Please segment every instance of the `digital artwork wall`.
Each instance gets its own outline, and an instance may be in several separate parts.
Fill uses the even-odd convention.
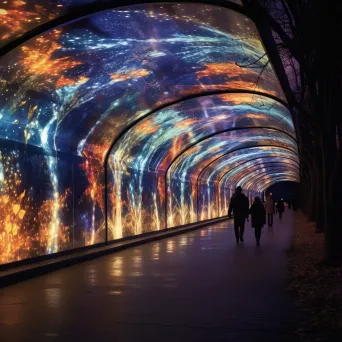
[[[241,185],[251,200],[273,182],[281,180],[299,181],[299,166],[296,136],[291,115],[286,106],[286,99],[253,22],[237,11],[217,6],[179,3],[153,3],[109,9],[109,0],[59,0],[55,1],[0,1],[0,48],[8,49],[0,57],[0,263],[4,264],[178,226],[227,215],[229,200],[237,185]],[[90,9],[95,5],[106,4],[106,9],[54,27],[54,20],[82,7]],[[43,28],[42,31],[25,40],[25,33]],[[19,38],[21,43],[9,48]],[[231,1],[240,6],[241,1]]]

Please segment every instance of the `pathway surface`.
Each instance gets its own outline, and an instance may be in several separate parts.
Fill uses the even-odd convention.
[[[293,312],[290,299],[285,289],[286,251],[290,243],[293,218],[293,212],[286,212],[282,222],[277,217],[273,229],[264,228],[260,248],[256,247],[252,230],[247,222],[244,244],[236,245],[231,220],[196,231],[140,246],[64,269],[14,285],[0,292],[0,342],[30,341],[35,342],[46,341],[145,342],[189,342],[193,341],[278,342],[280,333],[288,329]]]

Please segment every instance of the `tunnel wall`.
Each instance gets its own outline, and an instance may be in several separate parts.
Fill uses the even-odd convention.
[[[165,220],[165,207],[164,203],[165,193],[163,179],[156,173],[139,170],[129,169],[123,170],[114,165],[109,162],[108,181],[108,212],[109,240],[117,239],[125,237],[162,229],[166,229]]]
[[[38,147],[0,140],[0,211],[2,215],[0,219],[2,230],[0,237],[0,260],[3,264],[97,244],[106,241],[104,193],[105,189],[105,174],[103,165],[97,160],[59,152],[49,153]],[[227,215],[229,200],[232,190],[221,189],[222,199],[219,199],[219,189],[214,183],[199,185],[200,195],[197,194],[197,185],[188,180],[171,179],[166,195],[165,176],[156,173],[143,171],[139,172],[132,170],[116,170],[108,172],[108,241],[201,221]],[[168,197],[168,209],[166,214],[165,197]]]
[[[103,192],[104,186],[104,171],[102,165],[97,161],[63,153],[54,153],[50,154],[40,148],[13,142],[0,140],[0,223],[1,227],[0,242],[0,263],[2,264],[90,245],[105,241]],[[93,182],[89,174],[94,174],[98,171],[97,182]]]
[[[184,225],[225,216],[228,214],[229,201],[233,191],[224,187],[220,189],[216,183],[212,182],[208,183],[204,182],[198,185],[196,180],[172,178],[167,183],[167,189],[165,185],[165,174],[127,168],[123,169],[119,166],[122,164],[110,159],[108,167],[108,239],[113,240]],[[251,200],[252,192],[245,192]]]
[[[0,236],[0,260],[2,264],[45,255],[104,242],[106,238],[104,197],[105,181],[104,167],[99,161],[64,153],[48,153],[40,148],[24,144],[0,140],[0,210],[2,214],[0,222],[3,229]],[[108,240],[112,240],[187,224],[228,215],[229,200],[233,191],[227,186],[220,188],[214,183],[207,184],[203,182],[198,188],[195,183],[188,180],[172,179],[169,184],[167,196],[165,190],[165,176],[156,173],[129,169],[131,170],[113,170],[109,171],[108,188]],[[245,193],[251,200],[256,193],[250,191]],[[168,209],[166,214],[165,197],[168,196]],[[58,218],[53,216],[58,210]],[[116,194],[121,194],[120,200]],[[196,188],[200,190],[199,196]]]

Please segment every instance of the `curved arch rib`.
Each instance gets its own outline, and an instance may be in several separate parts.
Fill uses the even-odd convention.
[[[255,160],[271,158],[273,158],[269,156],[267,157],[261,157],[253,158],[249,160],[247,160],[239,164],[223,174],[224,175],[220,177],[218,181],[218,182],[220,185],[222,181],[226,176],[228,174],[237,168],[242,167],[242,166]],[[285,157],[277,157],[278,159],[289,160],[290,160],[295,163],[298,164],[298,169],[300,169],[300,165],[299,161],[291,158]],[[262,160],[260,163],[254,164],[252,165],[260,165],[265,164]],[[267,164],[270,163],[277,163],[275,162],[267,162]]]
[[[137,5],[167,3],[179,3],[178,1],[166,0],[161,1],[155,0],[115,0],[115,3],[110,1],[103,1],[102,3],[96,2],[89,4],[79,5],[70,7],[68,12],[58,17],[38,26],[24,34],[22,36],[11,41],[0,48],[0,57],[26,42],[30,39],[40,35],[46,32],[57,28],[66,24],[89,16],[103,11]],[[232,10],[239,13],[243,14],[254,22],[249,12],[243,7],[235,3],[219,0],[188,0],[187,3],[194,3],[206,5],[217,6]]]
[[[251,187],[247,187],[244,185],[252,183],[251,184],[251,185],[259,180],[259,177],[263,178],[264,177],[269,175],[270,177],[274,173],[283,172],[287,171],[292,173],[293,172],[297,174],[298,170],[297,168],[288,166],[277,166],[275,167],[264,168],[265,170],[254,175],[247,175],[241,178],[236,184],[238,184],[247,190],[251,190]],[[255,190],[254,187],[252,190]]]

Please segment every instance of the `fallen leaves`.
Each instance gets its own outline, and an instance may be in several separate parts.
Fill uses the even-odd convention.
[[[300,341],[342,341],[342,284],[341,269],[331,268],[322,265],[321,260],[323,259],[324,247],[324,234],[315,233],[315,224],[307,221],[303,214],[297,213],[294,233],[292,245],[288,252],[288,282],[289,290],[293,296],[295,301],[295,306],[302,312],[296,333]]]

